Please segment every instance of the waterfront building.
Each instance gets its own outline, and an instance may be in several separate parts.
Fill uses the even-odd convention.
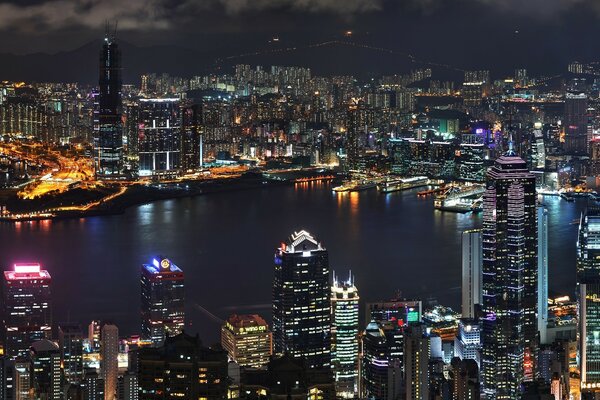
[[[488,171],[486,189],[484,196],[483,227],[483,291],[482,318],[483,341],[482,364],[483,388],[487,399],[520,399],[521,387],[526,375],[533,375],[530,366],[525,370],[526,353],[530,358],[535,353],[537,332],[538,281],[537,248],[537,219],[535,177],[527,170],[526,163],[513,152],[511,140],[509,152],[498,159]]]
[[[30,348],[31,372],[31,381],[35,399],[58,400],[62,400],[61,363],[61,353],[58,345],[47,339],[43,339],[33,343]]]
[[[182,171],[192,171],[202,166],[202,128],[201,120],[202,114],[201,105],[197,104],[187,104],[181,107],[182,119],[181,148],[181,167]]]
[[[311,368],[329,367],[331,362],[331,326],[330,303],[329,268],[328,252],[318,240],[305,230],[292,233],[287,242],[281,243],[275,254],[275,266],[273,286],[273,329],[274,353],[280,355],[287,352],[294,357],[304,357]]]
[[[357,395],[358,362],[359,348],[358,343],[359,325],[359,298],[358,291],[350,274],[347,281],[340,282],[335,276],[331,290],[332,327],[331,332],[331,349],[332,365],[338,398],[353,398]]]
[[[34,341],[51,338],[52,317],[51,308],[51,277],[47,270],[42,270],[39,263],[19,263],[14,265],[13,271],[5,271],[4,275],[2,292],[3,302],[2,336],[5,354],[10,357],[28,356],[29,348]]]
[[[95,110],[97,121],[95,125],[94,146],[94,154],[96,177],[103,179],[112,179],[121,177],[123,161],[123,129],[121,116],[122,112],[122,106],[121,92],[122,88],[121,73],[121,53],[114,36],[107,31],[100,54],[99,77],[99,92],[97,96],[97,109]]]
[[[83,377],[83,339],[81,326],[77,324],[60,324],[58,328],[58,342],[61,353],[61,361],[63,365],[65,379],[70,383],[79,383]]]
[[[119,340],[118,331],[118,327],[113,324],[105,323],[101,329],[100,367],[101,371],[101,376],[104,383],[104,400],[115,400],[117,392],[118,368]]]
[[[167,336],[175,336],[183,331],[185,322],[184,281],[184,272],[169,259],[160,255],[153,258],[149,264],[143,264],[141,268],[141,305],[142,339],[151,341],[156,346],[161,345]]]
[[[581,215],[577,244],[577,280],[579,296],[578,300],[579,350],[579,366],[581,373],[581,392],[600,392],[600,341],[597,336],[600,329],[600,283],[600,210],[591,208]]]
[[[589,141],[592,139],[591,134],[591,130],[589,126],[589,118],[587,110],[588,106],[588,101],[586,93],[567,93],[565,96],[565,109],[564,113],[565,117],[564,123],[565,131],[565,153],[572,155],[588,155]]]
[[[240,367],[261,368],[265,367],[268,363],[272,354],[272,334],[267,324],[263,318],[256,314],[248,315],[238,315],[234,314],[221,326],[221,345],[228,353],[230,360],[236,362]]]
[[[470,230],[462,233],[462,318],[476,318],[476,309],[481,305],[482,301],[482,234],[481,230]]]
[[[543,205],[537,206],[538,242],[538,258],[537,262],[538,272],[538,300],[537,313],[538,319],[537,323],[539,335],[539,340],[540,344],[549,344],[547,332],[548,322],[548,234],[548,211]]]
[[[462,142],[456,152],[455,164],[455,175],[457,179],[466,181],[479,182],[485,182],[486,158],[488,150],[484,144],[474,143],[475,144],[463,143]]]
[[[228,385],[228,362],[227,351],[203,347],[198,336],[193,337],[184,333],[175,336],[167,337],[162,347],[149,347],[140,349],[138,357],[139,367],[138,371],[139,393],[139,400],[151,400],[181,398],[198,399],[202,398],[211,399],[226,398]]]
[[[139,171],[140,176],[168,177],[177,175],[181,167],[181,152],[182,138],[179,99],[173,98],[161,98],[159,99],[140,99],[140,115],[138,139]]]

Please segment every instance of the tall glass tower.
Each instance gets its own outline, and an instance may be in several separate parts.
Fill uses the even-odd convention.
[[[359,298],[358,291],[350,274],[348,281],[340,282],[334,277],[331,293],[332,327],[331,332],[332,336],[331,349],[332,363],[335,379],[337,398],[355,398],[357,391],[358,365]]]
[[[309,368],[318,368],[329,367],[331,363],[331,320],[328,252],[319,241],[306,231],[302,230],[291,235],[287,242],[281,243],[275,254],[274,262],[273,301],[273,332],[274,350],[277,355],[287,353],[293,357],[304,357]]]
[[[156,347],[162,345],[167,336],[174,336],[183,333],[185,317],[184,294],[184,272],[167,258],[162,256],[155,256],[149,264],[143,264],[141,268],[141,303],[142,337],[153,342]]]
[[[520,399],[521,385],[531,368],[524,369],[526,355],[535,354],[537,330],[537,220],[535,178],[527,169],[525,161],[515,155],[511,148],[507,154],[496,160],[495,165],[488,170],[484,204],[482,242],[483,254],[482,271],[483,293],[482,309],[484,316],[482,321],[483,335],[482,369],[486,399]]]
[[[586,213],[581,216],[577,244],[577,281],[579,292],[579,357],[581,376],[581,391],[600,391],[600,209],[588,209]]]
[[[123,162],[123,131],[121,115],[122,110],[121,89],[122,85],[121,76],[121,54],[114,36],[109,33],[107,29],[100,55],[99,76],[99,92],[97,96],[97,123],[95,127],[94,148],[96,174],[98,178],[107,179],[114,179],[121,177]]]

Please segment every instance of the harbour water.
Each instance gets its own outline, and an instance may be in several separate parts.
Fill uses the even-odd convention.
[[[120,328],[122,334],[139,333],[140,265],[159,253],[167,257],[185,271],[188,331],[199,334],[208,344],[218,340],[220,320],[232,313],[257,312],[270,320],[271,287],[274,249],[294,230],[305,229],[320,238],[330,253],[331,268],[342,278],[351,269],[363,301],[369,301],[389,298],[399,291],[405,297],[435,298],[442,304],[460,309],[460,232],[480,226],[481,215],[434,211],[432,198],[418,198],[415,190],[385,194],[372,190],[360,192],[333,193],[328,183],[309,182],[296,185],[225,193],[156,202],[131,208],[121,215],[77,219],[0,224],[0,262],[5,269],[17,261],[38,261],[49,271],[53,280],[54,322],[68,321],[86,324],[92,319],[112,319]],[[542,198],[549,211],[549,268],[550,294],[573,294],[575,282],[575,247],[578,217],[586,205],[585,201],[566,202],[558,197]]]

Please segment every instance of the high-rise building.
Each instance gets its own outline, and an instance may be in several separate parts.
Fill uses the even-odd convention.
[[[335,379],[337,398],[355,398],[357,393],[358,363],[359,348],[358,344],[359,324],[359,298],[358,291],[350,274],[347,281],[340,282],[335,277],[331,289],[331,308],[332,312],[331,347],[332,366]]]
[[[535,354],[537,330],[537,291],[538,287],[537,254],[537,220],[535,178],[527,169],[525,161],[513,154],[511,141],[507,155],[500,157],[488,171],[486,189],[484,196],[483,227],[483,295],[482,314],[483,346],[482,359],[483,387],[487,399],[519,399],[521,386],[525,375],[525,354]]]
[[[581,390],[588,392],[600,392],[600,341],[599,337],[600,325],[600,210],[590,207],[581,217],[579,228],[577,244],[577,281],[579,292],[578,304],[579,312],[579,365],[581,373]]]
[[[462,314],[463,318],[476,318],[476,307],[482,304],[482,235],[481,230],[470,230],[462,233]]]
[[[565,150],[567,154],[584,155],[588,155],[589,141],[592,139],[589,127],[589,119],[587,110],[588,104],[587,94],[582,93],[574,94],[568,92],[565,96],[565,119],[564,123],[565,131]]]
[[[169,259],[160,255],[153,258],[151,263],[141,265],[141,303],[142,339],[151,340],[155,346],[161,345],[167,336],[175,336],[183,331],[185,322],[184,279],[184,272]]]
[[[202,125],[200,120],[202,116],[201,105],[197,104],[186,105],[181,108],[182,117],[181,150],[181,169],[184,171],[194,170],[198,168],[202,165],[201,143],[201,127]]]
[[[538,296],[538,304],[537,308],[539,340],[541,344],[548,344],[547,330],[548,320],[548,211],[544,206],[540,205],[537,209],[538,237],[538,257],[537,261],[538,275],[538,286],[537,290]]]
[[[223,350],[203,347],[198,337],[193,337],[181,332],[179,335],[167,338],[163,346],[158,348],[151,347],[140,349],[138,377],[139,383],[139,400],[171,399],[175,398],[198,399],[221,399],[226,398],[228,385],[228,360],[227,353]]]
[[[173,98],[162,98],[158,99],[140,99],[138,147],[139,161],[139,176],[173,176],[179,173],[181,166],[181,152],[182,138],[179,99]]]
[[[42,270],[40,264],[35,263],[27,264],[20,263],[14,265],[13,271],[5,271],[3,282],[3,321],[2,332],[5,354],[11,357],[22,356],[26,357],[29,353],[29,347],[34,341],[51,338],[52,317],[51,310],[51,277],[47,270]]]
[[[424,400],[429,399],[429,365],[431,349],[430,348],[430,339],[425,325],[421,323],[409,325],[405,330],[404,345],[404,374],[405,400]]]
[[[372,320],[367,326],[361,337],[361,368],[360,397],[387,400],[396,399],[401,393],[403,377],[404,349],[404,327],[399,327],[397,322]]]
[[[123,130],[121,117],[122,109],[121,91],[122,87],[121,74],[121,54],[114,36],[107,32],[105,36],[100,56],[99,73],[99,92],[97,96],[97,122],[94,143],[96,177],[107,179],[112,179],[121,177],[123,161]]]
[[[273,330],[274,352],[280,355],[287,352],[293,357],[305,357],[308,365],[317,368],[331,366],[331,326],[330,303],[329,268],[328,252],[318,240],[305,230],[292,233],[287,242],[283,242],[276,252],[274,258],[275,264],[273,286]]]
[[[137,373],[128,372],[118,377],[117,388],[117,400],[139,400],[139,387]]]
[[[221,346],[228,352],[229,358],[238,364],[242,367],[260,368],[265,367],[268,363],[272,354],[272,334],[267,324],[263,318],[256,314],[250,315],[238,315],[234,314],[224,323],[221,329]]]
[[[462,360],[468,359],[472,359],[478,364],[478,370],[481,363],[481,351],[482,347],[481,338],[481,330],[479,322],[476,320],[468,318],[463,318],[459,320],[457,336],[456,336],[454,344],[454,355]]]
[[[106,323],[101,327],[101,344],[100,355],[101,361],[100,365],[102,378],[104,382],[104,400],[115,400],[117,392],[118,368],[119,338],[118,329],[117,325]]]
[[[359,168],[359,160],[362,153],[361,138],[361,133],[364,126],[364,106],[362,100],[352,98],[348,108],[347,144],[346,142],[347,170],[354,171]]]
[[[104,391],[104,381],[100,375],[97,372],[95,368],[91,368],[84,371],[83,385],[83,400],[105,400]]]
[[[101,326],[100,321],[92,320],[88,326],[88,340],[92,351],[98,351],[100,348],[100,330]]]
[[[33,343],[30,348],[31,374],[32,387],[34,391],[36,399],[58,400],[62,400],[61,373],[61,355],[59,347],[56,343],[46,339],[42,339]]]
[[[460,360],[456,358],[452,360],[452,370],[453,392],[452,400],[480,400],[480,390],[479,371],[478,364],[473,359],[466,359]]]
[[[81,326],[77,324],[60,324],[58,328],[58,341],[61,353],[61,360],[63,367],[65,379],[70,383],[79,383],[83,377],[83,339]]]
[[[14,388],[13,390],[14,400],[33,400],[34,398],[31,392],[31,379],[32,367],[30,362],[28,359],[19,357],[14,361],[13,378],[13,382]]]

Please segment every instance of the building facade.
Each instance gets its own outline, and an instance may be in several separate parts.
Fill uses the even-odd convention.
[[[265,367],[268,363],[272,354],[272,335],[268,325],[263,318],[258,315],[234,315],[230,316],[221,329],[221,345],[228,353],[230,359],[242,367],[259,368]]]

